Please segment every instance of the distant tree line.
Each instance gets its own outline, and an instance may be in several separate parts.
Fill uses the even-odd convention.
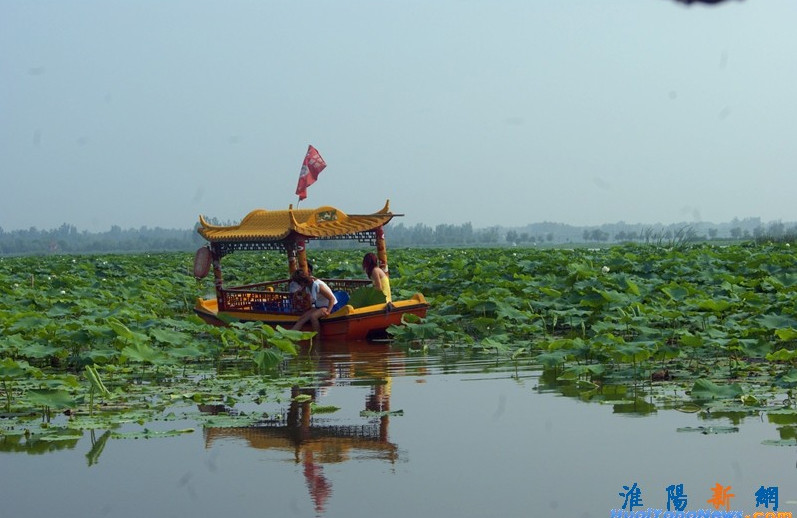
[[[0,227],[0,255],[64,253],[93,253],[171,251],[192,251],[205,244],[205,240],[196,232],[196,226],[192,229],[171,229],[142,227],[137,229],[124,229],[114,225],[108,232],[92,233],[77,230],[73,225],[63,224],[60,228],[49,230],[29,229],[6,232]],[[497,227],[474,229],[471,223],[459,225],[442,224],[435,227],[419,224],[409,227],[399,224],[386,227],[388,243],[390,247],[415,246],[495,246],[505,243],[505,231]],[[338,248],[358,245],[342,241],[319,241],[313,245],[322,248]]]
[[[441,224],[434,227],[419,223],[415,225],[391,224],[386,227],[388,247],[433,246],[521,246],[591,243],[604,244],[635,242],[670,246],[694,241],[719,239],[764,241],[768,240],[793,241],[797,238],[797,225],[777,221],[765,225],[756,217],[716,225],[705,223],[646,226],[638,224],[615,223],[592,227],[582,227],[546,222],[509,229],[497,226],[475,229],[470,222],[461,225]],[[93,233],[78,230],[74,225],[64,224],[53,230],[26,229],[6,232],[0,227],[0,255],[23,255],[65,253],[129,253],[167,251],[193,251],[206,243],[197,232],[198,223],[193,229],[172,229],[141,227],[137,229],[123,229],[115,224],[106,232]],[[313,244],[321,248],[340,248],[359,245],[343,241],[321,241]],[[235,223],[212,221],[211,223],[229,225]]]
[[[442,224],[432,227],[421,223],[408,227],[401,223],[385,227],[389,246],[414,246],[418,245],[429,246],[441,245],[450,246],[457,246],[496,245],[504,241],[504,232],[501,228],[497,226],[474,230],[473,225],[469,222],[461,225]]]
[[[24,230],[4,231],[0,227],[0,255],[24,255],[66,253],[97,253],[165,251],[179,251],[195,249],[205,241],[192,229],[172,229],[140,227],[139,229],[123,229],[115,224],[108,232],[92,233],[85,231],[78,231],[74,225],[64,224],[58,228],[50,230],[40,230],[34,227]]]
[[[697,224],[680,224],[649,226],[617,224],[586,228],[582,230],[580,242],[589,243],[621,243],[634,242],[659,245],[723,239],[737,241],[741,240],[768,241],[793,241],[797,235],[797,224],[787,224],[780,221],[772,222],[765,225],[758,218],[743,220],[734,220],[728,224],[714,225],[701,223]]]

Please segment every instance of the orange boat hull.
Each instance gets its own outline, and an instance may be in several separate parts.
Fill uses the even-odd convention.
[[[356,309],[349,305],[344,306],[334,313],[320,320],[321,326],[320,334],[322,339],[341,340],[366,340],[386,337],[386,329],[392,325],[401,325],[403,316],[408,313],[421,318],[425,317],[429,306],[422,294],[416,294],[410,300],[394,301],[392,305],[380,304]],[[195,309],[196,314],[211,325],[226,326],[229,322],[240,321],[251,321],[260,322],[275,327],[291,328],[298,319],[298,315],[260,311],[229,311],[219,312],[216,299],[198,299]],[[312,331],[308,323],[303,330]]]

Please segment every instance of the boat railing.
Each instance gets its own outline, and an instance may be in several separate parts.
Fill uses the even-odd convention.
[[[251,284],[221,289],[220,308],[226,310],[271,313],[297,314],[302,311],[298,308],[294,308],[291,301],[291,294],[288,289],[289,279]],[[343,291],[350,295],[355,289],[372,284],[368,280],[338,279],[324,279],[332,291]]]
[[[240,311],[252,311],[282,313],[293,313],[290,294],[287,290],[287,280],[283,286],[280,282],[265,283],[222,289],[220,306],[227,310]]]

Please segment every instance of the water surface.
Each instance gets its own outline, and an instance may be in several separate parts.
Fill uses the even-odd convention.
[[[172,438],[107,440],[100,454],[91,448],[104,436],[101,429],[69,444],[54,445],[48,453],[0,452],[1,498],[0,516],[17,518],[50,516],[175,517],[195,516],[462,517],[610,516],[610,509],[623,506],[623,486],[638,485],[645,508],[667,509],[667,486],[681,483],[688,498],[687,511],[710,507],[711,490],[717,483],[732,487],[731,509],[753,513],[759,486],[778,486],[780,510],[797,512],[797,453],[794,447],[763,446],[762,441],[780,438],[785,431],[763,412],[720,417],[664,409],[644,393],[639,401],[583,401],[545,378],[531,366],[481,355],[454,352],[428,355],[382,346],[338,346],[328,346],[288,366],[288,371],[312,368],[316,382],[286,390],[280,403],[266,403],[256,410],[269,415],[258,428],[205,428],[191,421],[167,423],[172,428],[194,427],[196,432]],[[311,412],[310,401],[290,403],[291,396],[306,394],[319,406],[340,408],[332,413]],[[702,427],[723,433],[682,432],[677,429]]]

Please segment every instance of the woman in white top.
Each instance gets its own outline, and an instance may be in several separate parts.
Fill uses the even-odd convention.
[[[291,329],[300,330],[309,320],[315,333],[320,333],[320,326],[319,319],[330,314],[337,300],[328,285],[319,279],[312,278],[307,273],[302,270],[296,270],[291,277],[291,282],[295,283],[310,294],[312,305],[297,321]]]

